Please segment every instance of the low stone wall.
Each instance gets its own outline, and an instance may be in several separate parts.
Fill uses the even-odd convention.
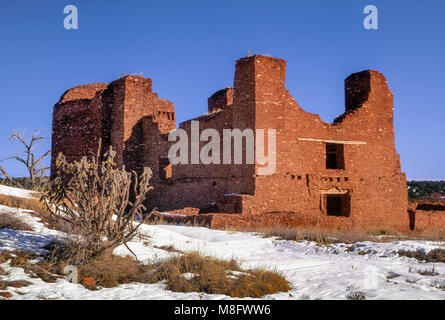
[[[417,231],[434,230],[438,230],[440,229],[445,230],[445,202],[443,201],[441,202],[416,202],[410,205],[410,214],[412,227]]]
[[[164,222],[173,224],[201,226],[223,230],[229,229],[244,230],[262,230],[283,227],[293,228],[298,227],[307,227],[324,229],[329,230],[358,230],[389,231],[393,230],[404,231],[409,231],[409,218],[407,213],[405,217],[396,221],[379,221],[362,223],[362,221],[344,217],[315,216],[311,214],[303,214],[291,212],[272,213],[262,214],[232,214],[220,213],[192,214],[190,210],[185,211],[177,210],[172,213],[166,214],[156,213],[153,217],[154,220],[158,219]]]

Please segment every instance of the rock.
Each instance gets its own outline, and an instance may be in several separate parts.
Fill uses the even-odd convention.
[[[0,296],[8,299],[12,297],[12,294],[8,292],[0,292]]]
[[[82,280],[82,284],[86,287],[91,287],[96,286],[96,282],[93,278],[89,277],[84,277]]]

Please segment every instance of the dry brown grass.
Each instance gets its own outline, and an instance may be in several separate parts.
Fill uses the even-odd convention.
[[[4,195],[0,195],[0,205],[2,205],[13,208],[18,208],[32,211],[31,214],[41,219],[43,223],[50,228],[55,229],[59,229],[60,226],[52,219],[50,214],[45,204],[36,198],[22,198],[11,196]]]
[[[11,196],[4,195],[0,195],[0,205],[2,205],[13,208],[18,208],[26,210],[30,210],[30,214],[41,219],[42,222],[49,228],[58,230],[64,232],[69,232],[73,231],[71,226],[63,221],[55,219],[48,210],[45,204],[36,198],[22,198]]]
[[[18,280],[16,281],[0,281],[0,290],[6,290],[8,287],[17,288],[25,287],[31,285],[31,283],[27,281],[22,280]]]
[[[182,251],[176,248],[172,245],[158,246],[156,246],[156,245],[152,247],[163,250],[168,252],[181,253],[182,253]]]
[[[2,212],[0,212],[0,229],[9,229],[14,230],[29,231],[33,231],[33,229],[26,223],[21,220],[10,213]]]
[[[180,256],[174,257],[152,266],[154,271],[153,275],[155,282],[166,280],[167,284],[167,289],[176,292],[203,292],[211,294],[222,294],[234,297],[250,297],[259,298],[267,294],[271,294],[290,290],[289,284],[283,276],[276,271],[272,271],[260,269],[250,270],[243,270],[235,260],[222,260],[211,257],[205,257],[196,252],[192,252]],[[183,274],[193,274],[194,276],[186,278]]]
[[[420,261],[437,263],[437,262],[441,263],[445,263],[445,249],[443,249],[437,248],[432,250],[427,253],[422,250],[412,251],[400,251],[397,253],[401,256],[405,256],[410,258],[414,258]]]
[[[40,213],[46,212],[46,210],[45,206],[39,199],[35,198],[22,198],[0,194],[0,205],[8,206],[9,207],[35,211],[35,212]]]
[[[80,279],[86,277],[90,277],[96,281],[98,286],[109,288],[114,287],[120,284],[133,283],[152,283],[152,277],[149,271],[149,267],[146,266],[137,261],[132,257],[129,256],[123,257],[112,255],[111,256],[94,259],[89,263],[79,268]]]
[[[441,241],[445,241],[445,230],[441,230],[409,231],[403,232],[393,229],[386,228],[374,229],[367,229],[331,230],[317,226],[311,226],[291,227],[280,225],[261,228],[249,229],[244,228],[240,229],[231,229],[231,230],[256,232],[265,237],[276,237],[283,240],[304,241],[313,241],[320,245],[328,245],[334,243],[343,243],[352,244],[358,242],[368,241],[379,242],[387,242],[403,240],[420,240]]]
[[[79,281],[86,277],[96,280],[96,286],[85,286],[93,291],[101,287],[109,288],[126,283],[155,283],[166,280],[166,289],[176,292],[203,292],[211,294],[221,294],[233,297],[248,297],[259,298],[265,295],[290,290],[290,286],[284,277],[278,272],[271,270],[259,269],[243,270],[236,260],[223,260],[204,256],[195,252],[175,256],[161,262],[149,265],[145,265],[129,256],[123,257],[112,255],[95,258],[88,263],[78,267]],[[60,253],[45,256],[45,261],[37,263],[29,262],[39,256],[28,252],[17,251],[0,253],[0,264],[9,260],[10,266],[22,268],[33,277],[38,277],[47,282],[54,282],[59,278],[66,276],[63,271],[67,264],[61,257]],[[184,274],[193,274],[193,277],[185,277]]]
[[[320,245],[328,245],[334,243],[352,243],[364,241],[376,241],[375,235],[371,233],[360,230],[349,230],[345,231],[339,230],[329,230],[315,226],[311,227],[308,226],[304,227],[273,226],[250,231],[257,232],[265,237],[276,237],[283,240],[304,241],[313,241]]]
[[[0,263],[4,263],[9,261],[10,266],[25,269],[23,270],[34,278],[39,278],[46,282],[54,283],[59,277],[53,274],[49,265],[45,262],[34,264],[29,261],[41,257],[29,251],[22,251],[18,250],[11,252],[0,252]]]

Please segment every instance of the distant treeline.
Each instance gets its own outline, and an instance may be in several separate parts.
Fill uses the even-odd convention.
[[[21,177],[23,178],[16,178],[12,179],[17,183],[13,183],[8,180],[4,178],[0,178],[0,185],[4,185],[12,187],[22,187],[29,190],[34,190],[39,191],[43,190],[46,186],[46,184],[48,181],[49,177],[37,177],[34,183],[32,183],[30,178],[26,177]]]
[[[408,181],[408,190],[409,198],[412,199],[439,200],[445,196],[445,181]]]

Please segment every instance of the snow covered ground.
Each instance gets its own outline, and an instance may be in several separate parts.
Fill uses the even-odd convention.
[[[366,242],[356,243],[353,250],[346,244],[334,244],[327,246],[320,246],[312,242],[299,242],[265,238],[253,233],[217,231],[205,228],[167,225],[144,225],[141,229],[142,233],[148,237],[144,240],[136,239],[129,245],[141,261],[151,262],[166,258],[174,254],[154,247],[171,246],[183,251],[198,251],[204,254],[222,258],[236,258],[245,268],[264,267],[281,271],[291,285],[291,291],[266,296],[262,299],[346,299],[348,286],[353,286],[366,293],[366,299],[445,299],[445,290],[433,287],[432,283],[445,283],[445,263],[421,263],[414,259],[398,256],[397,251],[402,250],[423,250],[427,252],[435,248],[444,247],[443,243],[423,241],[398,241],[387,243]],[[33,284],[19,289],[7,288],[13,299],[232,299],[226,296],[195,293],[177,293],[166,291],[164,283],[152,284],[126,284],[113,288],[91,291],[78,284],[74,284],[62,279],[54,283],[46,283],[39,279],[32,278],[20,268],[13,268],[7,262],[0,265],[9,274],[0,278],[5,281],[26,280]],[[0,251],[22,249],[39,251],[56,237],[63,236],[58,232],[47,228],[26,210],[16,209],[0,206],[0,214],[7,212],[15,214],[34,228],[35,232],[0,229]],[[30,196],[27,192],[8,189],[0,186],[0,192],[16,196]],[[430,270],[434,267],[438,274],[434,276],[425,276],[418,274],[414,270]],[[131,253],[123,246],[115,250],[115,254],[126,255]]]

